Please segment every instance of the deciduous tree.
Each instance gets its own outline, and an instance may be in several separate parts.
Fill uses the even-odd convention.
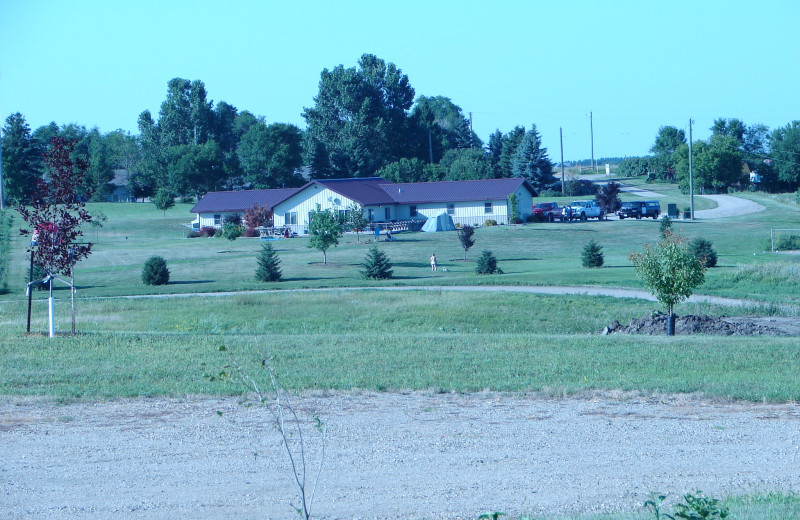
[[[654,246],[646,244],[643,252],[631,253],[629,257],[634,265],[636,272],[650,291],[666,309],[668,313],[668,320],[667,335],[673,335],[675,318],[673,311],[675,305],[691,296],[695,288],[701,285],[704,281],[705,268],[689,248],[681,235],[669,234]]]
[[[310,237],[308,247],[317,249],[323,253],[323,263],[327,265],[327,251],[330,247],[338,245],[338,241],[342,233],[342,228],[338,216],[334,214],[332,210],[321,210],[318,204],[316,210],[312,210],[309,214],[309,231]]]
[[[464,259],[466,262],[467,252],[475,243],[472,237],[474,233],[474,227],[469,225],[465,225],[460,228],[458,232],[459,241],[461,246],[464,251]]]
[[[153,198],[152,201],[156,208],[163,211],[163,216],[165,216],[166,210],[169,209],[175,205],[174,197],[168,189],[164,188],[160,188],[156,194]]]

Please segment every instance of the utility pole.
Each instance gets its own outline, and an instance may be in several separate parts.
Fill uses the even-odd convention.
[[[693,166],[692,159],[693,161],[692,144],[692,125],[694,121],[690,117],[689,122],[689,179],[690,201],[690,211],[691,215],[690,219],[695,220],[694,201],[693,178]]]
[[[3,211],[5,208],[4,194],[3,187],[3,182],[2,159],[2,130],[0,130],[0,211]]]
[[[561,170],[562,192],[562,196],[565,196],[565,169],[564,165],[563,142],[563,134],[561,126],[560,128],[560,137],[561,159]]]
[[[590,117],[590,128],[591,150],[591,158],[593,171],[596,173],[597,169],[596,167],[596,163],[594,158],[593,137],[593,120],[592,113],[591,111],[589,115]]]
[[[472,112],[469,112],[469,147],[472,148],[472,143],[473,125]]]

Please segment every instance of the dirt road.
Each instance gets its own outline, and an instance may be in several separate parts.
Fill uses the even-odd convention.
[[[711,495],[800,488],[800,404],[714,403],[685,397],[587,396],[580,398],[554,398],[497,394],[370,394],[337,393],[295,399],[305,421],[317,411],[328,427],[327,455],[315,502],[315,517],[328,519],[473,518],[488,510],[502,510],[516,517],[521,514],[599,511],[637,508],[654,489],[675,494],[701,489]],[[6,400],[0,405],[0,501],[4,519],[204,519],[295,518],[289,504],[297,497],[283,448],[263,409],[239,407],[234,399],[188,399],[182,400],[144,399],[66,406]],[[318,461],[319,452],[314,444],[307,460]]]

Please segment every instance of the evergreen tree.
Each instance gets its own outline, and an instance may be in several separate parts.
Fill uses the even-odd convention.
[[[604,262],[604,257],[602,251],[602,247],[598,245],[592,238],[584,247],[581,254],[582,264],[583,268],[595,268],[603,266]]]
[[[512,161],[512,176],[526,178],[537,191],[541,191],[545,186],[554,182],[555,178],[552,173],[553,165],[547,155],[547,149],[541,146],[541,138],[534,124],[531,128],[525,135],[517,148]]]
[[[169,283],[170,274],[165,258],[158,256],[153,256],[146,261],[143,267],[141,278],[144,285],[165,285]]]
[[[714,268],[717,264],[717,253],[713,248],[711,242],[702,238],[698,237],[689,242],[689,249],[698,260],[707,268]]]
[[[268,243],[263,245],[257,259],[257,269],[255,275],[256,280],[264,282],[271,282],[280,281],[282,274],[280,267],[280,260],[277,255],[271,244]]]
[[[30,128],[21,113],[15,113],[7,117],[2,132],[2,176],[4,199],[16,204],[27,204],[31,198],[41,174],[41,155],[38,142],[31,134]]]
[[[376,246],[372,246],[368,252],[363,263],[359,264],[364,268],[360,272],[365,279],[388,279],[392,277],[393,273],[392,266],[387,255]]]
[[[497,260],[491,251],[487,250],[483,250],[481,257],[477,260],[476,271],[477,274],[503,274],[503,272],[497,265]]]
[[[502,146],[495,176],[498,178],[507,178],[513,176],[512,167],[513,160],[517,150],[525,135],[525,128],[522,126],[517,126],[511,131],[504,135],[502,142]]]

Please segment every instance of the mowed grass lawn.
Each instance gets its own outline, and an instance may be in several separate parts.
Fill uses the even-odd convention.
[[[308,248],[306,238],[273,241],[282,263],[284,281],[267,285],[252,279],[261,242],[255,239],[186,238],[190,205],[180,205],[163,215],[150,204],[89,204],[90,211],[103,211],[109,218],[101,228],[87,227],[86,238],[97,243],[93,254],[76,269],[78,337],[47,338],[45,293],[37,291],[33,309],[33,336],[24,336],[27,306],[24,293],[27,261],[24,240],[12,234],[8,291],[0,308],[0,393],[48,395],[66,399],[127,396],[235,393],[240,390],[208,379],[228,361],[220,345],[246,359],[257,346],[268,351],[286,384],[292,388],[464,391],[488,390],[577,393],[588,390],[639,390],[649,392],[694,392],[715,397],[786,402],[800,398],[800,352],[794,338],[666,337],[599,336],[597,332],[614,319],[623,323],[658,309],[658,304],[638,300],[580,296],[553,296],[484,292],[350,290],[323,292],[295,292],[288,289],[382,286],[493,285],[598,285],[642,288],[627,258],[629,253],[659,239],[659,223],[651,220],[540,224],[479,228],[474,248],[465,257],[455,233],[399,233],[397,243],[378,243],[394,263],[395,279],[383,282],[361,280],[358,270],[372,237],[348,235],[328,253],[329,265],[322,265],[322,253]],[[712,241],[720,257],[720,267],[708,271],[707,282],[697,292],[764,301],[772,305],[746,311],[795,313],[800,295],[797,256],[766,254],[770,228],[800,228],[797,206],[785,200],[757,194],[748,196],[768,206],[763,213],[716,221],[675,222],[674,228],[689,238],[701,236]],[[141,265],[153,254],[166,258],[172,273],[169,286],[146,287],[140,282]],[[580,250],[590,238],[602,245],[607,265],[597,270],[580,266]],[[473,264],[482,249],[492,250],[506,275],[476,276]],[[56,291],[58,333],[69,331],[69,293],[63,287]],[[731,309],[682,304],[677,313],[731,314]],[[211,295],[216,291],[267,290],[264,294]],[[440,272],[431,274],[428,259],[432,252],[440,259]],[[191,296],[121,299],[113,297],[151,294]]]

